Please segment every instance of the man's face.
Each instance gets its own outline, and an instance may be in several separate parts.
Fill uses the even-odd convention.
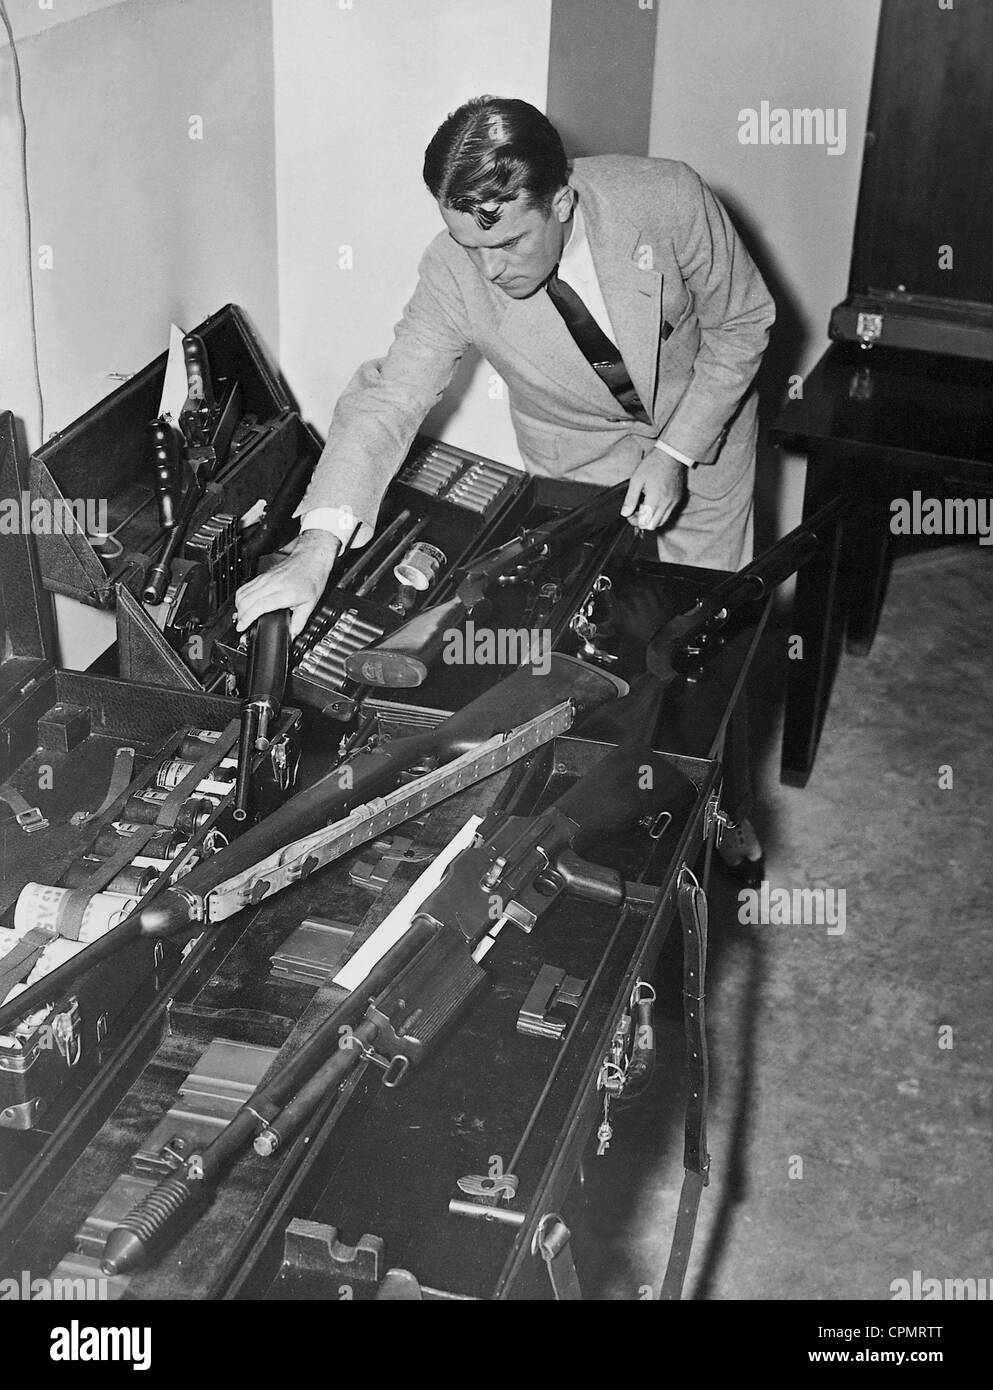
[[[559,261],[573,210],[573,192],[567,185],[557,193],[547,214],[539,208],[525,206],[525,195],[520,194],[512,201],[499,205],[502,210],[498,221],[488,230],[481,229],[472,214],[459,212],[438,202],[439,210],[453,240],[463,248],[478,272],[511,298],[524,299],[535,293],[547,279]]]

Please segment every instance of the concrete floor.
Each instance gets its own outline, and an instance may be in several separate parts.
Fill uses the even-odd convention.
[[[703,1200],[686,1296],[701,1299],[890,1299],[893,1281],[915,1277],[987,1280],[993,1297],[993,1085],[993,958],[990,787],[993,774],[993,643],[993,552],[973,544],[911,558],[895,566],[878,635],[868,658],[842,657],[813,775],[803,791],[779,785],[778,771],[787,629],[768,633],[753,684],[761,829],[771,887],[845,890],[845,932],[829,933],[826,925],[740,925],[735,889],[717,878],[712,886],[708,998],[712,1096],[709,1136],[713,1178]],[[636,1299],[661,1281],[681,1181],[682,1109],[678,942],[672,940],[659,1036],[666,1052],[651,1099],[615,1116],[617,1138],[606,1156],[586,1164],[589,1212],[587,1297]],[[938,786],[942,766],[952,768],[952,787]]]

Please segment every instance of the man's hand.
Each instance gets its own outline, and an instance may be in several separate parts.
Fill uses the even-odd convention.
[[[686,467],[676,460],[666,457],[659,449],[652,449],[631,477],[621,513],[634,526],[642,530],[656,530],[665,522],[684,495]]]
[[[340,539],[329,531],[313,529],[302,532],[295,541],[290,556],[238,589],[236,596],[236,619],[238,632],[244,631],[262,614],[280,608],[291,608],[291,638],[299,634],[323,593],[341,545]]]

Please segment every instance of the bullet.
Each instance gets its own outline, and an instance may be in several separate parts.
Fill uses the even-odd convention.
[[[496,491],[502,490],[506,480],[496,479],[487,471],[472,469],[460,480],[474,485],[490,488]]]
[[[453,460],[434,458],[430,456],[423,456],[409,466],[411,472],[420,473],[424,472],[450,475],[453,470]]]
[[[486,506],[494,500],[493,495],[476,489],[463,487],[451,490],[446,496],[445,500],[458,501],[465,499],[480,503]]]
[[[436,441],[430,445],[426,455],[430,457],[439,458],[454,461],[461,465],[473,459],[474,456],[441,441]]]

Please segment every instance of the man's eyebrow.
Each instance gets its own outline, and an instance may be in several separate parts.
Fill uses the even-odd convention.
[[[521,238],[523,232],[512,236],[501,242],[489,247],[482,249],[499,249],[510,245]],[[449,229],[448,233],[450,237],[455,243],[463,249],[479,249],[467,246],[456,238],[453,232]]]

